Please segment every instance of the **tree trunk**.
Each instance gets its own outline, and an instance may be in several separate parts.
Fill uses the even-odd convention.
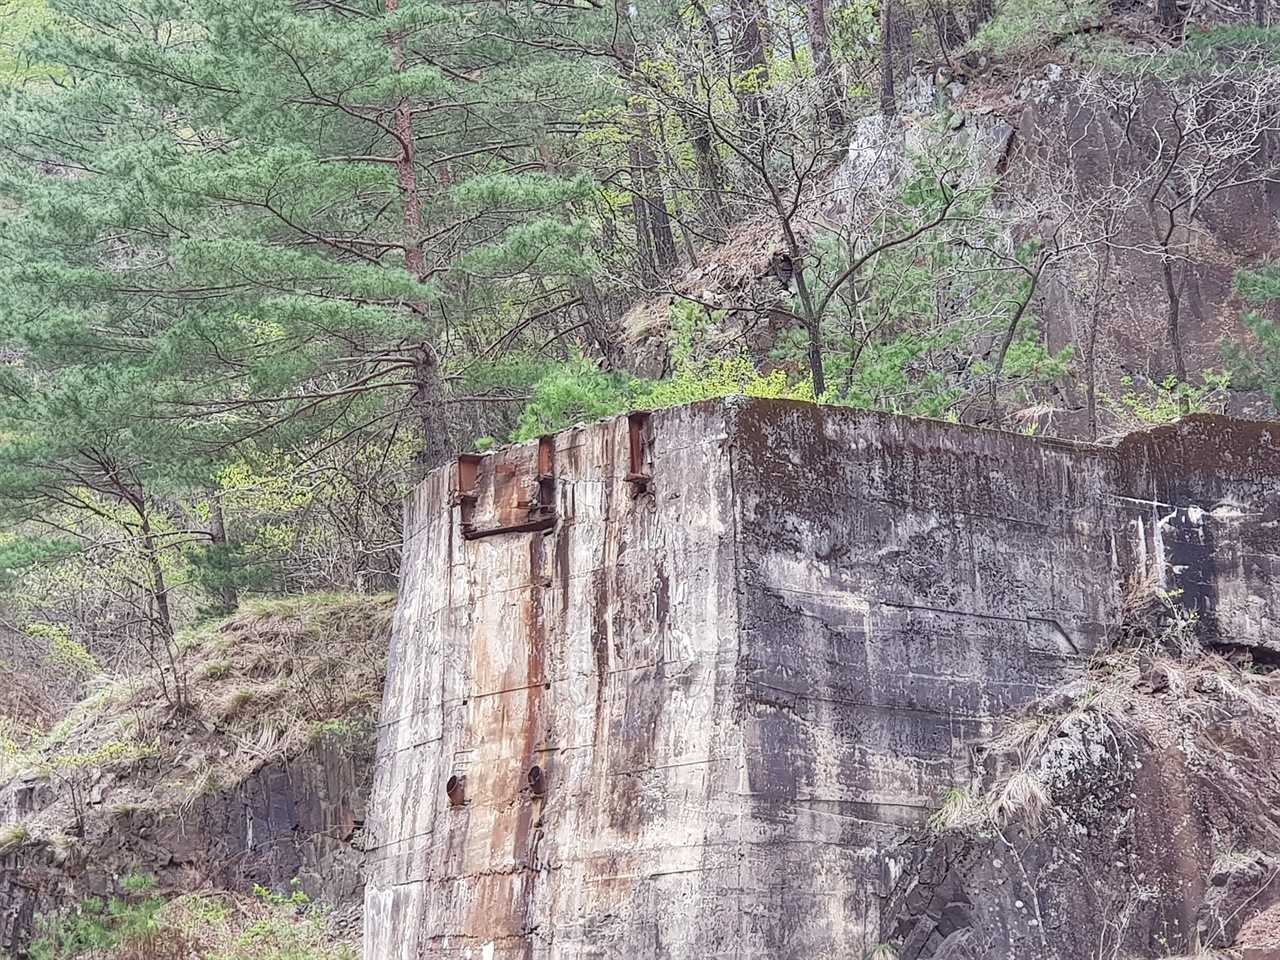
[[[451,455],[450,432],[445,414],[443,385],[439,377],[437,354],[425,338],[415,347],[413,355],[413,392],[409,405],[417,416],[422,434],[422,448],[418,462],[428,470],[444,462]],[[412,111],[408,98],[399,93],[394,99],[394,128],[399,147],[396,163],[397,181],[402,203],[402,227],[406,270],[421,282],[425,282],[427,273],[422,245],[421,223]],[[393,31],[386,37],[397,72],[404,73],[406,66],[403,34]],[[411,302],[408,308],[425,323],[429,310],[426,300]],[[387,14],[397,13],[400,0],[384,0]],[[446,184],[449,172],[446,164],[441,171]]]
[[[994,0],[977,0],[973,9],[973,16],[970,21],[969,36],[973,37],[981,26],[992,19],[994,15]],[[948,5],[948,10],[952,9]]]
[[[141,500],[133,505],[139,519],[142,549],[149,580],[149,591],[150,654],[153,662],[159,670],[162,689],[169,704],[177,710],[185,710],[189,705],[185,680],[177,664],[174,647],[175,631],[168,596],[168,589],[158,547],[145,502]],[[174,684],[171,689],[165,678],[167,670]]]
[[[1177,0],[1156,0],[1156,14],[1158,23],[1163,27],[1171,29],[1177,28],[1181,23],[1182,17],[1177,4]]]
[[[808,359],[815,397],[820,400],[826,391],[824,363],[824,347],[822,331],[823,314],[826,306],[826,299],[819,305],[809,288],[804,255],[793,225],[795,210],[784,199],[776,183],[769,177],[766,169],[762,165],[759,170],[763,175],[782,231],[791,265],[791,277],[796,286],[797,296],[800,301],[801,313],[798,318],[805,329],[808,339]]]
[[[411,407],[415,412],[423,433],[423,447],[418,459],[421,466],[427,471],[447,461],[452,454],[450,435],[445,409],[443,385],[440,380],[438,362],[435,352],[427,343],[421,343],[415,349],[413,355],[413,372],[414,390],[411,401]]]
[[[1163,215],[1166,221],[1162,223],[1157,214],[1157,197],[1153,196],[1147,200],[1148,214],[1159,251],[1162,280],[1166,297],[1167,316],[1167,337],[1174,365],[1174,375],[1180,385],[1186,383],[1187,375],[1180,335],[1180,323],[1181,291],[1174,274],[1174,258],[1173,253],[1174,237],[1178,227],[1175,214],[1172,210],[1166,210]]]
[[[731,0],[730,11],[733,34],[734,67],[737,72],[742,73],[759,68],[764,68],[766,64],[762,29],[762,25],[765,21],[765,12],[760,0]]]
[[[638,102],[631,108],[637,136],[631,154],[633,166],[633,189],[644,207],[644,224],[647,229],[652,271],[658,277],[667,277],[678,262],[677,248],[666,203],[661,175],[651,141],[653,134],[646,108]],[[641,225],[638,219],[637,230],[639,234]]]
[[[727,231],[728,217],[723,200],[723,186],[720,163],[713,146],[711,135],[704,121],[700,126],[694,117],[685,121],[690,134],[701,195],[698,199],[697,211],[705,234],[717,243],[723,240]]]
[[[990,419],[994,422],[998,422],[998,384],[1008,352],[1014,342],[1020,323],[1038,288],[1041,276],[1049,261],[1049,255],[1042,254],[1029,278],[1029,284],[1025,296],[1019,301],[1001,342],[997,357],[991,373],[989,392]]]
[[[841,104],[842,98],[842,83],[832,60],[827,24],[827,0],[809,0],[806,6],[807,23],[814,63],[815,72],[826,101],[826,113],[829,126],[835,131],[844,127],[845,121]]]
[[[643,161],[638,140],[634,140],[627,146],[631,177],[631,205],[634,222],[640,281],[644,289],[653,290],[657,284],[657,267],[649,221],[649,207],[645,197],[645,186],[643,172]]]
[[[155,537],[147,514],[144,510],[140,515],[141,519],[142,544],[150,579],[151,602],[153,610],[152,621],[162,640],[167,643],[171,642],[175,634],[167,592],[167,585],[159,555]]]
[[[406,269],[421,281],[426,275],[424,254],[421,243],[420,204],[418,193],[414,138],[411,107],[407,97],[397,93],[394,103],[394,129],[399,148],[396,163],[397,181],[402,203],[402,221]],[[387,39],[397,72],[403,73],[406,67],[403,36],[398,32],[391,32]],[[398,9],[399,0],[386,0],[386,12],[393,15]]]
[[[1090,431],[1090,439],[1097,441],[1098,435],[1096,373],[1096,348],[1102,300],[1109,276],[1111,257],[1110,245],[1104,247],[1104,258],[1096,279],[1090,326],[1085,350],[1087,409]]]
[[[1280,141],[1275,124],[1274,113],[1266,118],[1266,125],[1261,133],[1261,166],[1267,170],[1276,170],[1278,161],[1280,161]],[[1267,177],[1262,184],[1268,211],[1273,217],[1280,216],[1280,181],[1273,177]]]
[[[881,0],[880,12],[881,56],[881,75],[880,106],[882,114],[886,117],[895,117],[897,110],[894,84],[893,53],[893,19],[892,0]]]
[[[730,25],[732,33],[733,68],[738,76],[751,72],[756,74],[743,90],[740,81],[735,81],[734,88],[745,115],[756,121],[761,116],[759,89],[767,78],[765,51],[762,29],[766,16],[761,0],[730,0]]]
[[[1167,328],[1168,338],[1173,358],[1175,376],[1179,384],[1185,384],[1187,380],[1187,373],[1180,336],[1180,292],[1174,276],[1173,260],[1166,244],[1162,249],[1161,262],[1162,277],[1168,303]]]
[[[606,313],[604,305],[598,289],[592,280],[584,279],[578,286],[584,312],[587,320],[587,328],[603,359],[605,370],[618,370],[623,368],[623,358],[621,344],[616,336]]]
[[[646,106],[638,95],[632,102],[630,115],[634,134],[628,148],[632,192],[631,203],[634,220],[642,284],[650,289],[656,284],[659,276],[673,269],[677,261],[676,245],[665,200],[661,175],[652,145],[653,135]],[[616,33],[620,44],[614,50],[619,66],[619,75],[628,88],[635,86],[633,74],[636,58],[629,0],[615,0],[614,9],[618,27]]]
[[[967,39],[963,28],[958,20],[952,7],[948,4],[940,4],[930,1],[929,6],[930,15],[934,23],[940,48],[946,61],[950,64],[950,51],[964,44]]]
[[[217,491],[211,491],[208,499],[210,514],[210,538],[214,546],[225,551],[228,547],[228,542],[223,511]],[[229,611],[234,611],[238,606],[238,596],[235,586],[230,583],[224,583],[219,590],[219,599],[222,606]]]
[[[820,399],[826,391],[824,361],[824,346],[821,325],[822,317],[818,314],[809,289],[802,258],[796,257],[793,261],[793,279],[797,287],[797,293],[801,302],[808,341],[808,360],[815,398]]]

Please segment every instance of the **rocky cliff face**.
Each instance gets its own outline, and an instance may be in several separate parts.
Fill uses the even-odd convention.
[[[842,173],[851,207],[893,194],[906,156],[923,147],[922,127],[952,127],[942,142],[967,154],[970,174],[993,178],[1016,241],[1037,240],[1044,262],[1028,319],[1038,321],[1050,352],[1073,348],[1073,375],[1057,389],[1043,393],[1039,428],[1054,435],[1090,439],[1118,435],[1102,397],[1118,398],[1132,388],[1121,381],[1160,383],[1170,377],[1199,384],[1201,371],[1224,369],[1223,343],[1250,345],[1256,341],[1241,318],[1249,306],[1232,289],[1234,275],[1280,253],[1280,193],[1275,186],[1274,156],[1280,128],[1252,90],[1223,81],[1210,68],[1171,84],[1150,66],[1171,51],[1126,36],[1124,18],[1113,18],[1102,31],[1117,55],[1127,52],[1128,66],[1111,71],[1098,65],[1101,55],[1086,48],[1054,48],[1002,65],[975,57],[911,79],[905,86],[902,117],[867,117],[856,127]],[[1225,397],[1223,412],[1252,417],[1274,417],[1273,405],[1258,393],[1239,389]]]
[[[862,957],[891,947],[941,959],[967,937],[988,957],[1079,957],[1086,941],[1157,955],[1148,935],[1164,917],[1199,924],[1198,887],[1184,883],[1222,843],[1170,860],[1155,829],[1134,833],[1134,857],[1150,857],[1160,896],[1184,898],[1108,939],[1095,903],[1072,892],[1080,874],[1053,871],[1074,831],[1111,829],[1106,817],[1133,818],[1135,795],[1156,790],[1174,754],[1102,753],[1081,733],[1092,768],[1063,766],[1016,781],[1074,810],[1030,875],[1041,914],[1021,914],[1008,863],[988,834],[956,834],[942,849],[928,838],[949,789],[993,790],[1041,756],[1028,749],[1019,768],[988,745],[1005,724],[1089,673],[1090,659],[1122,642],[1165,638],[1165,613],[1146,630],[1133,625],[1135,604],[1158,597],[1196,641],[1267,658],[1276,644],[1280,431],[1270,425],[1203,416],[1106,448],[809,405],[737,398],[597,424],[436,472],[411,498],[404,583],[393,640],[371,815],[366,956]],[[1112,789],[1108,806],[1088,800],[1096,780]],[[1003,829],[1018,819],[1010,800],[995,821]],[[1189,813],[1213,798],[1170,801]],[[1169,789],[1187,795],[1197,782],[1185,776]]]
[[[1049,384],[1029,384],[998,403],[994,394],[956,405],[952,412],[965,421],[992,426],[1033,425],[1040,434],[1111,442],[1145,422],[1120,399],[1131,393],[1151,405],[1169,379],[1198,388],[1228,365],[1227,351],[1257,349],[1257,340],[1242,318],[1252,308],[1232,287],[1236,275],[1280,254],[1280,195],[1276,175],[1280,122],[1271,107],[1277,91],[1230,78],[1209,59],[1198,63],[1165,41],[1135,32],[1144,13],[1103,17],[1089,43],[1047,46],[998,64],[972,53],[905,79],[896,116],[868,115],[851,124],[848,148],[837,170],[792,221],[811,270],[835,247],[869,251],[885,231],[876,218],[886,210],[899,210],[902,193],[923,168],[958,185],[995,184],[991,215],[1001,218],[1000,256],[1000,271],[1024,269],[1035,277],[1027,310],[997,310],[995,323],[950,355],[908,367],[909,382],[955,368],[980,381],[1000,356],[1007,323],[1035,333],[1053,357],[1070,351],[1069,373]],[[627,362],[648,377],[663,373],[668,309],[679,300],[723,310],[697,347],[735,357],[745,347],[761,364],[776,364],[795,319],[794,291],[776,267],[786,247],[781,223],[771,212],[749,220],[677,278],[676,295],[639,305],[625,318],[636,344]],[[932,306],[886,320],[873,305],[895,297],[892,277],[867,282],[856,303],[871,305],[862,321],[888,342],[908,329],[927,337],[930,317],[942,328],[975,322],[967,304],[976,296],[959,271],[943,273],[931,287]],[[1231,391],[1204,390],[1204,410],[1251,418],[1274,418],[1272,401],[1238,375]],[[844,332],[833,314],[826,321],[829,363]],[[1197,36],[1226,14],[1198,9]],[[963,246],[974,241],[923,229],[927,239]],[[855,366],[874,360],[859,346]],[[956,383],[961,394],[974,388],[962,376]],[[875,405],[906,402],[886,394]]]
[[[299,890],[349,920],[363,896],[364,826],[372,778],[376,727],[370,713],[379,699],[390,605],[387,597],[324,597],[306,601],[271,603],[187,640],[179,666],[189,681],[189,707],[178,711],[148,679],[101,685],[53,730],[7,757],[8,782],[0,787],[0,952],[20,958],[39,927],[38,916],[74,908],[82,898],[118,895],[129,873],[153,874],[161,894],[208,890],[250,895],[256,885],[278,893]]]
[[[1249,306],[1232,291],[1234,274],[1280,252],[1280,194],[1269,180],[1273,159],[1266,154],[1278,131],[1250,114],[1250,94],[1217,87],[1212,76],[1187,84],[1194,93],[1169,90],[1153,78],[1142,84],[1105,83],[1085,64],[1065,57],[1014,83],[977,79],[954,101],[960,110],[971,104],[977,125],[997,120],[1012,129],[1001,160],[1001,188],[1011,205],[1024,212],[1020,230],[1051,245],[1081,245],[1050,263],[1039,285],[1036,306],[1051,350],[1074,345],[1078,374],[1060,400],[1059,430],[1063,435],[1098,436],[1097,415],[1091,423],[1088,390],[1122,396],[1124,376],[1159,382],[1171,376],[1197,383],[1200,370],[1224,368],[1223,341],[1251,345],[1255,340],[1240,318]],[[1274,417],[1270,402],[1242,391],[1227,398],[1227,409],[1239,415]],[[1216,130],[1187,123],[1176,104],[1180,96],[1195,96],[1193,109],[1219,113]],[[1172,168],[1175,181],[1165,197],[1158,179]],[[1239,154],[1241,144],[1256,137],[1264,146]],[[1181,154],[1172,147],[1181,136],[1191,139]],[[1175,209],[1171,226],[1165,208]]]
[[[1212,653],[1185,647],[1179,652],[1126,649],[1101,658],[1078,681],[1023,711],[994,742],[971,745],[982,754],[985,767],[975,782],[956,785],[947,808],[921,834],[913,858],[884,910],[881,938],[899,958],[1132,957],[1200,955],[1203,950],[1237,947],[1256,960],[1275,956],[1274,949],[1258,949],[1274,936],[1275,920],[1266,911],[1280,900],[1280,848],[1275,840],[1279,796],[1274,745],[1280,729],[1280,686],[1268,667],[1245,669]]]
[[[363,890],[361,835],[371,780],[374,739],[368,729],[324,741],[284,761],[262,765],[239,784],[193,798],[189,804],[155,809],[111,804],[113,776],[93,785],[100,789],[86,837],[59,836],[55,841],[28,834],[12,841],[0,860],[0,950],[21,958],[26,944],[39,931],[37,917],[63,910],[85,897],[104,897],[120,893],[119,881],[132,871],[157,876],[162,892],[210,889],[249,893],[257,884],[274,891],[289,891],[295,877],[309,896],[339,908],[361,901]],[[46,781],[34,783],[21,779],[4,792],[11,807],[7,819],[18,822],[56,802],[57,789]],[[151,770],[156,776],[173,776],[173,770]]]

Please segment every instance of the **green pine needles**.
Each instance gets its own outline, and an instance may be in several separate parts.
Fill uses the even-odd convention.
[[[1280,301],[1280,265],[1274,261],[1266,261],[1253,271],[1242,271],[1235,276],[1234,292],[1261,309],[1246,310],[1242,319],[1258,340],[1257,346],[1248,348],[1232,343],[1223,343],[1222,349],[1234,382],[1238,387],[1262,390],[1271,400],[1276,410],[1280,412],[1280,326],[1270,308]]]

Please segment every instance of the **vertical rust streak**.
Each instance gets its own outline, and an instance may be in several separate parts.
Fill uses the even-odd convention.
[[[651,464],[647,462],[646,453],[650,451],[652,443],[652,417],[650,412],[636,412],[628,415],[629,457],[629,468],[626,478],[626,482],[643,486],[651,480]]]
[[[513,860],[531,874],[538,870],[538,846],[541,835],[542,814],[548,789],[554,789],[552,755],[547,751],[546,722],[544,699],[547,686],[545,610],[546,556],[544,536],[536,535],[530,538],[528,560],[529,589],[525,614],[526,661],[524,750],[526,779],[521,788],[525,801],[520,805],[519,824],[514,837]],[[532,897],[534,885],[531,879],[522,886],[521,918],[523,935],[528,938],[537,926],[532,915]],[[542,776],[535,782],[527,776],[535,766],[541,767]],[[526,939],[526,949],[531,948],[531,940]]]

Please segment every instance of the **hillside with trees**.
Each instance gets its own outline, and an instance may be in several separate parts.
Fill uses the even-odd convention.
[[[1272,417],[1280,404],[1280,30],[1273,0],[486,0],[0,0],[0,707],[5,778],[50,764],[60,723],[107,687],[127,714],[129,677],[148,690],[134,739],[209,716],[217,653],[208,632],[284,597],[349,595],[339,608],[396,588],[403,495],[427,472],[455,456],[616,413],[735,393],[788,397],[1100,442],[1198,410]],[[369,719],[367,701],[299,707],[297,725]],[[90,767],[139,764],[141,754],[113,754],[116,732]],[[304,746],[305,737],[261,749],[263,762]],[[45,938],[43,956],[82,956]],[[273,625],[277,640],[314,630]]]

